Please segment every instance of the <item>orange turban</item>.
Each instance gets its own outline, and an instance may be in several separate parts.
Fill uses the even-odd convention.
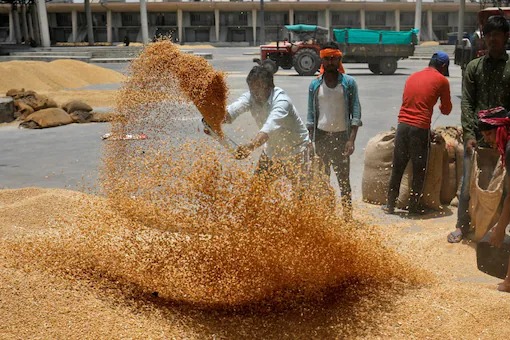
[[[322,59],[328,57],[336,57],[341,58],[343,55],[341,51],[337,49],[329,48],[324,49],[320,50],[320,58]],[[345,73],[342,63],[340,59],[338,70],[341,73]],[[320,74],[324,74],[324,68],[322,64],[321,65],[320,70]]]

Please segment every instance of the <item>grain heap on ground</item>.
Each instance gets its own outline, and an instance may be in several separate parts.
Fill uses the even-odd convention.
[[[157,291],[160,297],[172,301],[182,301],[198,306],[211,306],[231,308],[265,302],[269,304],[286,305],[305,300],[319,299],[332,289],[340,293],[352,283],[390,288],[396,285],[418,284],[421,273],[413,270],[401,256],[383,246],[377,233],[372,227],[344,224],[313,187],[297,199],[286,179],[269,185],[253,178],[251,164],[239,162],[213,147],[217,145],[210,139],[192,140],[200,117],[195,106],[188,101],[193,91],[185,95],[181,81],[167,66],[175,60],[175,46],[164,41],[150,45],[134,64],[129,78],[119,93],[119,110],[127,119],[114,123],[112,133],[132,133],[141,129],[152,138],[137,142],[118,141],[107,144],[102,175],[102,188],[108,200],[83,207],[82,219],[69,235],[55,235],[44,244],[44,251],[57,267],[75,268],[79,271],[96,272],[115,281],[136,285],[146,292]],[[201,60],[195,66],[182,66],[196,73],[197,78],[206,71],[201,69]],[[226,98],[227,88],[223,88],[217,97]]]
[[[21,88],[32,89],[36,91],[49,91],[60,90],[68,88],[78,88],[87,86],[92,84],[111,83],[123,82],[125,78],[121,73],[84,62],[74,60],[62,59],[49,62],[33,61],[12,61],[0,63],[0,92],[5,92],[13,88]]]

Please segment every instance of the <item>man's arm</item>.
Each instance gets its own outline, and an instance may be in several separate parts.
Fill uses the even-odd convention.
[[[476,138],[475,133],[477,121],[475,109],[476,93],[476,64],[482,61],[478,60],[469,63],[466,69],[463,77],[462,88],[461,113],[461,122],[463,130],[464,139],[467,145],[469,140],[473,140],[476,146]]]
[[[357,85],[353,77],[350,84],[349,103],[348,108],[349,106],[351,121],[351,129],[348,141],[346,143],[343,153],[343,155],[348,156],[352,155],[355,149],[355,140],[357,135],[358,127],[362,126],[361,115],[361,108],[359,100],[358,91]]]
[[[447,79],[445,78],[444,77],[444,81],[441,87],[440,97],[441,103],[439,107],[440,110],[443,115],[447,115],[451,113],[452,109],[451,95],[450,92],[450,85]]]
[[[355,125],[353,125],[352,127],[351,125],[351,130],[349,138],[347,142],[344,150],[343,155],[348,156],[352,155],[355,149],[355,141],[357,134],[358,129],[359,127]]]
[[[238,99],[227,107],[227,113],[224,120],[224,123],[230,124],[231,123],[240,115],[250,110],[250,94],[251,93],[247,92],[243,94],[238,98]]]
[[[361,106],[359,100],[357,83],[353,78],[352,80],[350,96],[350,107],[352,119],[351,120],[351,125],[354,126],[358,126],[356,127],[362,126],[361,115]]]
[[[315,108],[314,97],[314,92],[315,84],[316,80],[313,80],[309,86],[308,97],[308,104],[307,117],[306,126],[309,132],[309,134],[312,141],[314,138],[313,134],[315,129],[315,117],[314,112]]]

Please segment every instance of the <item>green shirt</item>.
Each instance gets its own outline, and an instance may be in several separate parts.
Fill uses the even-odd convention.
[[[498,59],[491,58],[487,55],[473,60],[467,65],[463,78],[461,109],[461,122],[464,136],[464,140],[471,139],[481,140],[481,136],[478,128],[478,111],[501,106],[510,111],[510,64],[508,55],[506,54]]]

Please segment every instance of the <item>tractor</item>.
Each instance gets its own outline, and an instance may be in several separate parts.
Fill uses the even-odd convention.
[[[255,58],[254,61],[260,63],[267,59],[273,60],[275,69],[272,71],[276,72],[280,66],[283,69],[291,69],[293,66],[300,76],[308,76],[313,75],[319,70],[321,63],[319,51],[320,51],[320,46],[328,40],[328,29],[319,26],[299,24],[300,25],[285,25],[285,28],[288,33],[288,37],[281,41],[277,39],[276,44],[266,45],[260,46],[261,55],[261,59]]]

